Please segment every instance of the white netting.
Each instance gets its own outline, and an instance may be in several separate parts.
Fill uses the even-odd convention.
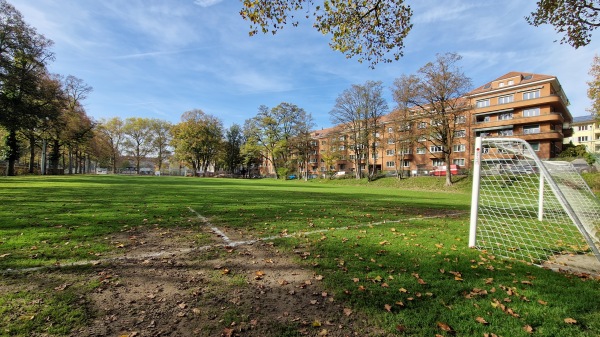
[[[480,153],[475,155],[481,159],[476,234],[476,247],[487,250],[496,255],[538,264],[554,256],[568,254],[580,254],[594,252],[598,256],[596,247],[600,247],[600,206],[598,200],[571,164],[567,162],[543,162],[538,159],[533,150],[527,143],[519,139],[484,139],[481,144]]]

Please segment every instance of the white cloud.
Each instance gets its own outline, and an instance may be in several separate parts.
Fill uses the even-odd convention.
[[[217,4],[223,1],[224,0],[195,0],[194,3],[202,7],[209,7]]]

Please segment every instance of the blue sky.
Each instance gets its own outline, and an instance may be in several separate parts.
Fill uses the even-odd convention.
[[[386,98],[391,109],[395,106],[389,89],[395,78],[415,72],[439,53],[455,52],[463,56],[461,66],[475,88],[511,71],[531,72],[557,76],[571,102],[570,110],[573,116],[587,115],[586,110],[591,104],[586,94],[589,69],[594,55],[600,48],[600,32],[589,46],[577,49],[554,42],[562,37],[550,27],[532,27],[524,19],[535,7],[535,1],[428,0],[408,1],[414,11],[413,28],[405,42],[404,58],[390,64],[378,64],[375,70],[328,48],[329,38],[312,29],[310,21],[301,21],[299,27],[289,26],[275,35],[248,36],[249,24],[240,17],[240,0],[9,0],[24,15],[25,21],[54,42],[55,61],[49,66],[51,72],[81,78],[95,89],[84,103],[88,114],[97,120],[115,117],[142,117],[163,119],[177,124],[184,111],[200,109],[221,119],[226,127],[255,116],[260,105],[273,107],[282,102],[294,103],[313,115],[318,128],[331,126],[329,115],[338,95],[353,84],[361,84],[369,80],[382,81],[386,89]]]

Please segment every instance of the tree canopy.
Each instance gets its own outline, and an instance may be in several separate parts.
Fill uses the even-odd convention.
[[[566,43],[576,48],[588,45],[591,42],[592,32],[600,26],[600,0],[538,0],[536,11],[531,13],[526,19],[531,25],[538,26],[545,24],[551,24],[557,32],[563,35],[560,43]]]
[[[591,81],[587,82],[589,87],[587,93],[588,97],[592,102],[592,104],[588,111],[597,118],[600,118],[600,56],[596,55],[594,58],[589,74],[589,75],[593,77]]]
[[[299,24],[298,17],[314,18],[313,27],[323,34],[331,34],[330,48],[344,53],[348,59],[357,56],[359,62],[368,61],[373,68],[379,62],[389,63],[403,56],[404,39],[408,34],[412,27],[411,19],[412,13],[410,6],[406,5],[404,0],[360,0],[338,1],[290,0],[243,0],[243,7],[240,13],[243,18],[251,21],[250,35],[256,35],[260,31],[274,34],[290,22],[294,27]]]

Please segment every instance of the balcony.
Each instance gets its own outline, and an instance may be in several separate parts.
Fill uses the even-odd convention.
[[[525,117],[514,117],[511,119],[498,120],[497,116],[487,115],[476,115],[473,124],[473,128],[487,128],[514,125],[537,123],[545,123],[552,122],[553,124],[564,123],[564,119],[563,115],[557,112],[553,112],[549,114],[545,114],[537,116]]]

